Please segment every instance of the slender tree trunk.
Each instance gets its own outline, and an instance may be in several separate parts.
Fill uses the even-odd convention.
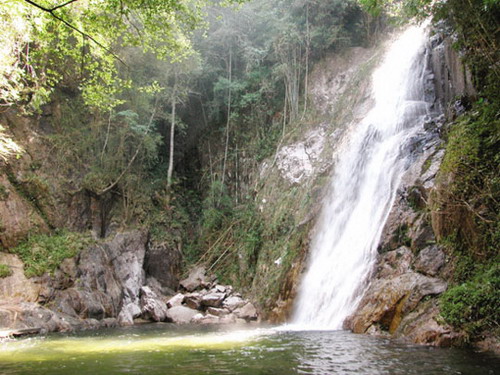
[[[169,160],[167,176],[167,190],[170,190],[172,183],[172,178],[174,162],[174,147],[175,125],[176,100],[177,92],[176,94],[177,88],[177,73],[174,73],[174,83],[172,92],[171,103],[172,108],[171,115],[170,141],[169,154]]]
[[[302,119],[304,119],[307,110],[308,96],[308,83],[309,65],[310,43],[310,38],[309,15],[309,3],[307,3],[306,6],[306,49],[305,54],[306,52],[305,61],[305,69],[304,92],[304,106],[303,110]]]
[[[232,89],[231,91],[232,79],[232,49],[230,46],[229,51],[228,76],[228,80],[229,84],[228,93],[227,116],[226,131],[225,147],[223,163],[223,167],[222,174],[221,178],[222,186],[224,186],[225,180],[225,175],[227,163],[228,150],[229,144],[230,125],[231,109],[231,97]]]

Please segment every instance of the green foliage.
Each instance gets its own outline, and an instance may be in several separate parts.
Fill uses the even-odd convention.
[[[0,264],[0,278],[5,278],[11,276],[13,273],[12,269],[7,265],[5,264]]]
[[[499,324],[500,298],[500,264],[498,260],[490,266],[485,266],[479,271],[468,281],[448,289],[441,298],[441,314],[446,322],[457,328],[463,329],[467,334],[472,336],[486,330],[498,331]]]
[[[500,103],[483,101],[476,104],[473,109],[456,120],[449,131],[446,152],[441,168],[442,173],[454,175],[454,181],[449,193],[454,205],[465,208],[475,216],[477,228],[479,231],[481,240],[468,250],[477,257],[484,259],[496,255],[500,246],[499,236],[500,208],[500,152],[500,119],[497,114]],[[467,240],[460,231],[458,237],[458,242]]]
[[[448,187],[445,204],[456,212],[460,209],[473,218],[474,228],[458,223],[454,233],[446,239],[447,246],[453,254],[455,264],[453,276],[453,286],[441,297],[441,314],[445,321],[457,328],[464,330],[472,340],[484,330],[498,330],[498,323],[500,275],[499,259],[500,239],[500,185],[499,181],[500,169],[500,120],[498,116],[499,101],[491,94],[487,100],[482,99],[473,105],[472,109],[461,116],[452,124],[448,134],[446,153],[441,168],[440,175],[453,176],[453,183]]]
[[[213,181],[206,197],[203,202],[203,209],[201,222],[203,230],[207,233],[221,229],[223,225],[227,224],[232,215],[233,203],[231,198],[228,194],[225,186],[219,181]]]
[[[13,253],[19,255],[25,265],[24,273],[27,277],[40,276],[47,272],[51,273],[54,272],[64,259],[76,256],[80,251],[94,243],[90,235],[65,231],[59,231],[52,235],[47,235],[43,234],[30,236],[27,241],[10,250]]]

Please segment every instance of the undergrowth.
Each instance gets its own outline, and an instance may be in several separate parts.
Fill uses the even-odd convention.
[[[448,145],[441,169],[441,175],[454,176],[446,195],[446,206],[450,216],[458,216],[457,228],[447,239],[446,243],[449,250],[454,255],[455,263],[451,287],[441,297],[441,314],[446,322],[466,333],[471,341],[487,330],[494,334],[499,332],[500,291],[500,163],[500,106],[497,100],[491,101],[480,99],[470,111],[459,117],[451,127],[448,136]],[[471,225],[465,225],[465,215],[471,218]]]
[[[4,264],[0,264],[0,278],[4,278],[12,275],[12,273],[13,273],[11,269],[8,265]]]
[[[24,264],[24,272],[27,277],[40,276],[47,272],[52,274],[64,259],[76,256],[80,251],[94,243],[94,241],[89,235],[61,230],[52,235],[40,234],[31,236],[24,242],[11,250],[12,253],[19,255]]]

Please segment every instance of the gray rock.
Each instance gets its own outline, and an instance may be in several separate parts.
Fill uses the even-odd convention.
[[[227,289],[228,288],[222,285],[217,285],[214,287],[214,291],[217,292],[221,293],[225,293]]]
[[[180,251],[174,247],[169,247],[165,244],[157,244],[153,243],[147,248],[144,263],[144,268],[148,277],[154,277],[159,282],[161,286],[175,291],[179,285],[179,281],[177,276],[180,272],[181,268],[181,261],[182,257]]]
[[[220,322],[220,318],[217,316],[209,314],[204,315],[200,313],[198,313],[193,317],[191,321],[192,323],[201,324],[216,324]]]
[[[115,317],[118,315],[120,306],[122,302],[122,287],[120,282],[116,276],[112,263],[110,255],[106,252],[105,248],[100,245],[96,245],[82,251],[78,257],[77,264],[77,279],[75,289],[80,290],[84,290],[90,293],[94,291],[99,291],[106,295],[112,307],[108,315]]]
[[[410,269],[411,262],[413,259],[413,254],[409,248],[405,246],[403,246],[395,250],[390,251],[382,255],[377,264],[377,278],[385,278],[391,276],[398,276],[409,271]]]
[[[418,256],[413,265],[415,270],[430,276],[436,276],[441,268],[445,265],[446,258],[444,253],[438,245],[433,245],[425,248],[421,250]]]
[[[55,306],[57,306],[57,311],[73,316],[77,316],[83,319],[103,319],[112,316],[115,310],[111,299],[109,296],[98,290],[88,291],[90,290],[81,290],[74,288],[70,288],[58,292],[55,301]]]
[[[230,314],[230,311],[226,309],[222,308],[208,307],[207,312],[209,314],[220,317],[223,316]]]
[[[134,318],[140,315],[139,296],[141,286],[144,285],[145,277],[143,265],[146,248],[146,242],[147,238],[146,233],[138,231],[133,231],[129,232],[116,234],[114,238],[103,245],[110,256],[116,278],[121,285],[122,291],[122,304],[132,313]],[[134,304],[135,307],[127,307]]]
[[[175,291],[172,289],[168,287],[164,286],[157,280],[153,277],[151,276],[147,276],[146,281],[146,285],[150,287],[157,295],[170,296],[174,295]]]
[[[435,238],[434,233],[430,224],[426,219],[426,215],[421,215],[410,228],[408,232],[408,236],[411,240],[411,246],[412,250],[416,250],[421,249],[429,245],[430,243],[435,242]]]
[[[207,307],[220,307],[222,304],[227,294],[223,293],[216,292],[214,293],[210,293],[203,296],[201,300],[201,305]]]
[[[244,306],[247,303],[238,295],[234,295],[227,298],[223,301],[223,307],[227,308],[229,311],[233,311],[240,307]]]
[[[124,305],[118,316],[117,321],[118,319],[118,324],[122,326],[129,326],[134,324],[133,320],[141,315],[141,310],[138,304],[134,303],[129,303],[125,305]]]
[[[177,306],[181,306],[184,301],[185,297],[182,293],[178,293],[167,301],[167,307],[170,308]]]
[[[180,286],[189,292],[191,292],[197,289],[202,288],[206,286],[210,283],[205,274],[206,272],[204,267],[200,266],[192,269],[190,272],[188,277],[180,282]]]
[[[246,321],[251,320],[256,320],[258,316],[257,311],[253,304],[249,302],[242,307],[235,310],[234,313],[237,317],[241,319],[245,319]]]
[[[116,318],[106,318],[100,321],[101,325],[104,328],[113,328],[118,326],[118,322]]]
[[[189,307],[193,309],[197,309],[197,310],[201,309],[201,301],[202,295],[199,293],[190,293],[185,296],[185,298],[184,303]]]
[[[424,297],[438,295],[444,292],[447,287],[447,283],[442,280],[425,276],[414,272],[409,272],[398,276],[373,280],[358,306],[355,313],[346,320],[344,324],[344,328],[351,329],[356,333],[365,333],[373,324],[377,324],[387,331],[393,333],[398,327],[403,317],[413,311]]]
[[[185,324],[189,323],[194,316],[199,313],[198,311],[185,306],[176,306],[167,310],[167,318],[171,321],[178,324]]]
[[[152,320],[156,322],[164,321],[166,319],[167,307],[149,287],[145,286],[141,288],[141,295],[140,300],[141,304],[142,318]]]

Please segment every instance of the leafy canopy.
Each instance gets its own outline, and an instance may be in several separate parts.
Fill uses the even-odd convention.
[[[121,103],[118,99],[121,90],[132,85],[127,76],[128,65],[120,75],[118,65],[127,65],[124,56],[129,48],[136,47],[161,59],[179,61],[192,53],[191,34],[196,28],[204,26],[204,8],[210,0],[71,0],[67,1],[39,0],[8,0],[0,3],[0,24],[5,32],[0,37],[0,103],[4,106],[29,101],[35,109],[48,100],[50,93],[56,85],[82,93],[87,104],[94,108],[108,110]],[[240,0],[232,0],[227,3],[236,3]]]

